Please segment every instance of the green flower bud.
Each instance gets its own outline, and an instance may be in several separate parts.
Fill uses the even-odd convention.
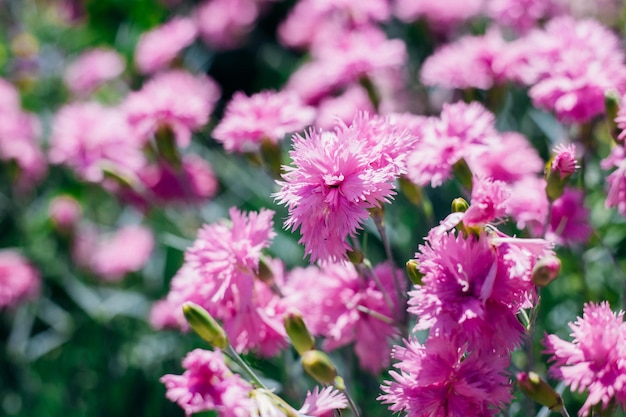
[[[289,311],[283,317],[283,322],[287,333],[294,347],[299,354],[302,355],[306,352],[315,348],[315,343],[314,339],[309,332],[300,313],[296,311]]]
[[[176,143],[174,133],[169,126],[160,126],[155,134],[155,142],[160,156],[161,156],[175,168],[178,169],[181,167],[181,158]]]
[[[423,285],[422,281],[424,274],[419,271],[419,262],[413,259],[406,262],[406,268],[408,276],[411,282],[415,285]]]
[[[314,379],[321,384],[334,384],[337,373],[336,368],[327,354],[317,350],[308,350],[302,354],[301,362],[304,370]]]
[[[461,159],[453,165],[453,172],[455,176],[462,185],[464,187],[471,192],[473,185],[473,175],[470,168],[465,159]]]
[[[451,209],[453,213],[462,212],[466,212],[469,207],[469,203],[463,198],[460,197],[453,200],[451,205]]]
[[[206,310],[197,304],[190,302],[186,302],[182,307],[185,318],[193,330],[204,340],[213,346],[223,350],[228,347],[229,343],[228,339],[224,330]]]
[[[516,375],[518,385],[523,393],[527,396],[540,404],[545,406],[552,411],[559,412],[563,407],[563,402],[561,396],[549,385],[534,372],[521,372]]]
[[[363,262],[365,258],[363,252],[359,250],[353,250],[351,251],[347,251],[347,255],[348,259],[351,263],[355,265],[359,265]]]

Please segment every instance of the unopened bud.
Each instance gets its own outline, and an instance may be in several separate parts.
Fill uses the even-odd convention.
[[[309,332],[300,313],[296,311],[290,311],[285,314],[283,318],[284,327],[294,347],[299,354],[302,355],[306,352],[314,349],[315,345],[314,339]]]
[[[521,372],[516,375],[518,385],[523,393],[527,396],[540,404],[545,406],[552,411],[559,412],[563,407],[563,402],[561,396],[549,385],[534,372]]]
[[[351,263],[355,265],[359,265],[363,262],[365,258],[363,252],[359,250],[350,250],[352,251],[347,251],[346,256],[347,254],[348,259]]]
[[[469,205],[467,201],[463,198],[460,198],[460,197],[453,200],[451,205],[451,209],[453,213],[462,212],[466,212],[469,207]]]
[[[608,129],[611,136],[614,141],[617,142],[621,131],[617,125],[616,120],[619,111],[620,103],[620,98],[616,91],[607,91],[605,95],[605,115]]]
[[[406,268],[408,276],[411,282],[415,285],[423,285],[423,281],[424,274],[419,271],[419,262],[416,260],[410,260],[406,262]]]
[[[461,159],[453,165],[453,172],[455,176],[459,181],[467,190],[471,191],[473,186],[473,175],[471,170],[465,159]]]
[[[174,133],[169,126],[161,126],[157,131],[155,135],[156,146],[160,155],[175,168],[178,169],[181,167],[181,158],[177,148]]]
[[[274,280],[274,275],[272,270],[266,259],[264,257],[260,257],[258,272],[256,275],[257,278],[263,282],[268,283],[272,283]]]
[[[260,152],[263,160],[266,166],[274,178],[280,178],[281,174],[282,160],[282,156],[280,148],[274,141],[267,139],[263,139],[261,142]]]
[[[553,201],[557,199],[563,195],[564,189],[571,175],[580,167],[576,159],[576,150],[574,145],[558,145],[554,150],[555,154],[553,158],[547,163],[545,175],[546,181],[546,193],[549,199]]]
[[[557,278],[560,272],[561,266],[561,262],[559,258],[555,256],[548,256],[538,260],[533,269],[532,274],[532,282],[538,287],[544,287]]]
[[[308,350],[302,354],[301,362],[304,370],[314,379],[321,384],[333,384],[337,376],[337,372],[336,368],[327,354],[317,350]]]
[[[213,346],[222,349],[228,348],[229,342],[224,330],[210,314],[203,307],[191,302],[186,302],[182,307],[184,315],[191,328],[204,340]]]

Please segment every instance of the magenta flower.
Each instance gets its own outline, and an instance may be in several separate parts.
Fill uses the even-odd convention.
[[[579,413],[580,417],[590,415],[592,406],[602,404],[602,408],[606,409],[612,402],[626,408],[626,325],[624,321],[624,312],[613,313],[607,301],[598,304],[593,303],[585,304],[582,318],[578,318],[575,323],[570,323],[572,342],[567,342],[554,335],[547,335],[544,341],[546,352],[552,355],[551,359],[553,363],[550,369],[551,374],[566,383],[574,391],[582,392],[586,390],[590,393]]]
[[[518,229],[522,229],[528,227],[532,230],[541,230],[547,219],[549,207],[549,202],[546,193],[546,182],[544,178],[540,178],[529,175],[509,185],[510,198],[507,203],[508,209],[508,214],[516,220]]]
[[[135,136],[126,122],[124,114],[117,108],[107,108],[95,103],[68,104],[58,112],[53,123],[50,141],[49,160],[55,164],[63,164],[72,168],[79,177],[91,182],[102,182],[105,177],[105,170],[116,171],[121,176],[133,176],[145,165],[145,158],[141,150],[140,140]]]
[[[202,75],[195,76],[182,70],[174,70],[158,74],[144,84],[141,90],[130,94],[123,105],[130,123],[139,138],[146,142],[161,128],[167,127],[174,133],[177,144],[181,147],[187,147],[191,140],[191,133],[207,124],[211,113],[215,104],[219,98],[219,87],[209,77]]]
[[[197,29],[193,21],[188,18],[178,17],[150,31],[143,34],[139,40],[135,52],[135,61],[140,73],[147,74],[153,73],[167,66],[180,52],[194,41],[197,35]]]
[[[113,50],[97,48],[82,53],[72,64],[67,67],[64,77],[65,83],[72,93],[78,95],[84,95],[91,92],[104,83],[121,75],[125,68],[125,63],[123,57]]]
[[[497,136],[494,116],[480,104],[476,102],[468,104],[461,102],[451,104],[445,104],[439,118],[429,118],[421,129],[422,137],[415,147],[408,160],[408,178],[413,182],[422,186],[429,184],[434,187],[438,186],[451,177],[453,165],[462,159],[468,157],[486,144],[490,137]]]
[[[590,223],[590,212],[588,208],[584,206],[584,191],[578,189],[566,188],[562,196],[553,202],[550,219],[550,224],[545,237],[548,240],[563,245],[569,245],[579,243],[586,243],[594,231]]]
[[[506,48],[506,43],[498,30],[491,30],[482,36],[466,36],[453,43],[447,44],[435,51],[435,53],[426,59],[421,69],[421,82],[429,86],[439,86],[452,89],[461,89],[476,88],[486,90],[490,88],[496,83],[502,80],[502,75],[494,68],[493,64],[499,54]]]
[[[390,349],[389,340],[398,334],[397,328],[393,325],[401,310],[394,284],[393,274],[396,273],[400,282],[405,283],[401,270],[393,270],[389,264],[379,264],[373,272],[382,284],[385,292],[381,291],[370,276],[366,281],[359,274],[353,264],[347,263],[326,264],[320,268],[312,266],[306,269],[297,269],[291,272],[285,290],[287,304],[301,312],[308,327],[311,332],[325,337],[323,346],[325,350],[332,350],[354,342],[354,346],[361,368],[376,374],[388,366]],[[394,310],[391,309],[387,301],[393,302]],[[400,288],[403,293],[406,288]]]
[[[469,349],[503,354],[515,347],[520,340],[524,330],[516,316],[522,306],[532,295],[531,271],[537,255],[524,246],[524,238],[514,241],[496,242],[493,237],[482,235],[478,238],[472,235],[467,238],[433,228],[425,245],[421,245],[416,256],[423,279],[423,285],[415,287],[414,291],[410,292],[409,311],[418,316],[416,329],[421,330],[431,328],[431,334],[455,336],[461,343],[469,342]],[[541,252],[547,251],[547,242],[541,241]]]
[[[507,209],[507,204],[510,194],[504,182],[474,177],[471,198],[471,204],[469,208],[465,213],[463,219],[464,224],[471,226],[474,225],[483,225],[505,216]]]
[[[281,188],[274,196],[280,204],[285,204],[290,212],[284,226],[295,230],[300,228],[301,236],[300,243],[304,244],[306,255],[311,255],[311,260],[337,260],[345,257],[345,252],[351,248],[346,239],[354,236],[369,215],[367,210],[387,202],[394,193],[392,181],[403,171],[401,154],[403,149],[402,138],[413,139],[409,134],[402,135],[391,124],[384,128],[385,120],[363,116],[358,118],[349,126],[338,126],[334,132],[318,132],[311,130],[303,136],[296,134],[293,138],[293,149],[290,153],[294,166],[286,166],[282,181],[277,181]]]
[[[6,249],[0,251],[0,309],[14,307],[23,302],[37,296],[39,292],[41,278],[38,271],[33,267],[29,261],[16,251]]]
[[[251,385],[237,375],[232,373],[225,364],[223,354],[218,350],[210,351],[197,349],[188,353],[182,364],[185,371],[182,375],[165,374],[160,380],[166,387],[166,396],[169,400],[177,403],[185,412],[186,417],[204,411],[216,411],[220,417],[242,417],[248,415],[247,410],[251,410],[252,404],[249,396],[253,389]]]
[[[577,161],[576,156],[576,149],[575,145],[571,144],[567,146],[561,144],[554,148],[555,155],[551,165],[552,172],[560,174],[561,179],[574,173],[580,166]]]
[[[254,152],[259,151],[263,140],[276,144],[284,138],[287,134],[299,131],[312,123],[315,115],[315,110],[311,107],[304,105],[294,92],[283,91],[279,92],[265,91],[249,97],[240,92],[236,93],[226,108],[224,117],[213,131],[212,136],[224,145],[225,150],[229,152]]]
[[[611,149],[611,154],[601,162],[602,168],[606,170],[616,167],[618,168],[606,178],[608,186],[608,191],[605,203],[606,207],[616,207],[618,212],[623,216],[626,216],[626,155],[623,146],[616,146]]]
[[[389,404],[389,409],[395,412],[405,411],[408,417],[426,417],[439,416],[454,417],[477,416],[493,416],[511,400],[510,381],[506,374],[506,368],[509,362],[508,357],[475,351],[453,339],[431,336],[424,346],[415,340],[405,341],[406,347],[395,346],[392,354],[393,358],[400,361],[393,366],[399,371],[390,371],[393,381],[385,381],[381,388],[385,393],[378,398],[385,404]]]

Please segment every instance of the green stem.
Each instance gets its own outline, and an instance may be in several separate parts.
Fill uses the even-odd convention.
[[[265,389],[269,391],[269,390],[263,383],[249,366],[245,362],[233,348],[230,344],[225,351],[231,359],[235,361],[248,375],[254,384],[261,388]]]

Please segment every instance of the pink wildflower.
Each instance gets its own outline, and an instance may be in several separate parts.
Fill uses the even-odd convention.
[[[154,239],[150,230],[142,226],[125,226],[117,231],[113,234],[100,239],[96,246],[91,248],[92,253],[89,262],[89,268],[97,275],[103,279],[110,282],[118,281],[130,272],[137,271],[143,267],[148,260],[154,246]]]
[[[584,191],[579,189],[566,188],[562,196],[553,202],[550,219],[550,225],[546,234],[546,239],[562,245],[566,244],[585,243],[591,235],[593,230],[590,224],[590,214],[589,209],[584,206]]]
[[[139,137],[146,143],[161,128],[167,127],[174,133],[177,144],[181,147],[189,146],[192,131],[200,128],[206,124],[215,104],[219,98],[219,87],[209,78],[203,75],[196,76],[181,70],[173,70],[168,72],[158,74],[147,82],[140,91],[134,92],[128,96],[124,105],[129,122]]]
[[[15,307],[20,303],[34,297],[38,294],[41,279],[37,270],[21,255],[16,250],[0,250],[0,309]]]
[[[482,36],[466,36],[453,43],[447,44],[435,51],[435,53],[426,59],[421,70],[421,80],[425,85],[461,89],[476,88],[486,90],[502,80],[502,76],[493,65],[496,58],[507,46],[500,32],[496,30],[491,30]]]
[[[482,179],[475,177],[473,183],[470,208],[465,212],[463,219],[464,224],[471,225],[482,225],[493,221],[506,215],[507,203],[510,195],[505,183],[500,181],[494,181],[490,179]]]
[[[571,144],[567,146],[560,144],[554,150],[555,155],[551,167],[552,172],[559,174],[562,179],[574,173],[580,166],[576,159],[576,150],[575,145]]]
[[[422,417],[441,416],[454,417],[477,416],[493,416],[506,404],[511,400],[509,379],[506,375],[507,357],[475,351],[463,344],[459,345],[457,340],[431,336],[424,346],[415,340],[405,341],[406,347],[395,346],[392,354],[393,358],[400,361],[393,366],[399,371],[390,371],[393,381],[385,381],[381,388],[385,393],[378,398],[385,404],[389,404],[389,409],[395,412],[405,411],[408,417]]]
[[[65,83],[72,93],[78,95],[84,95],[90,93],[104,83],[117,77],[123,73],[125,66],[124,59],[116,51],[107,49],[97,48],[82,53],[66,70],[64,78]]]
[[[305,106],[294,92],[285,91],[279,92],[265,91],[249,97],[240,92],[236,93],[226,108],[224,117],[212,133],[213,137],[224,145],[227,152],[254,152],[260,150],[261,145],[264,140],[276,144],[280,141],[289,133],[299,131],[313,122],[315,111],[312,107]]]
[[[198,6],[195,12],[195,16],[196,24],[203,41],[213,48],[222,49],[232,49],[238,47],[244,40],[246,36],[253,26],[260,13],[260,8],[259,1],[255,0],[207,0]]]
[[[70,167],[81,177],[90,182],[101,182],[105,177],[104,170],[113,170],[122,175],[134,175],[145,163],[145,158],[140,148],[141,144],[126,122],[124,115],[119,109],[103,107],[95,103],[68,104],[60,110],[56,116],[52,128],[49,156],[51,162],[55,164],[64,164]]]
[[[585,304],[582,318],[578,318],[575,323],[570,323],[572,342],[567,342],[554,335],[547,335],[544,341],[546,352],[553,355],[551,359],[553,363],[550,370],[553,376],[564,381],[574,391],[581,392],[588,389],[589,395],[579,413],[581,417],[591,415],[591,407],[600,404],[605,410],[612,402],[626,408],[626,338],[626,325],[624,321],[624,312],[614,313],[610,310],[610,305],[606,301],[599,304],[591,303]]]
[[[144,74],[148,74],[153,73],[167,66],[179,53],[182,50],[193,42],[197,35],[197,29],[194,23],[191,19],[187,18],[178,17],[150,31],[143,34],[140,39],[135,51],[135,61],[140,72]]]
[[[304,244],[306,254],[311,256],[311,262],[318,259],[335,260],[343,258],[350,246],[346,241],[347,237],[353,237],[369,215],[367,209],[379,206],[394,195],[392,182],[404,169],[402,162],[405,146],[402,138],[411,139],[408,135],[404,136],[382,119],[370,119],[366,116],[360,116],[349,126],[338,126],[335,132],[318,132],[311,130],[303,136],[296,134],[293,138],[293,149],[290,153],[294,166],[286,166],[282,181],[277,181],[282,189],[274,195],[280,204],[285,204],[290,211],[284,226],[296,231],[299,227],[302,235],[300,242]]]
[[[497,135],[494,116],[479,103],[473,102],[469,104],[460,102],[452,104],[444,104],[440,118],[430,118],[423,124],[421,140],[409,156],[408,163],[408,178],[415,183],[422,186],[430,183],[433,187],[438,186],[451,177],[453,165],[462,159],[471,155],[477,147],[482,147],[491,136]]]
[[[395,0],[395,7],[394,11],[396,16],[403,21],[408,22],[413,22],[419,19],[423,18],[432,24],[436,29],[443,30],[449,29],[480,14],[483,6],[483,0],[454,0],[446,2],[442,2],[427,0]]]
[[[516,220],[518,229],[529,227],[533,230],[541,230],[547,218],[549,203],[546,194],[546,183],[545,179],[532,176],[527,176],[509,185],[510,197],[507,204],[508,208],[508,213]]]
[[[392,323],[401,310],[394,286],[394,273],[398,274],[399,279],[403,278],[402,271],[395,270],[388,264],[380,264],[373,271],[382,284],[385,293],[381,292],[371,277],[366,281],[361,277],[353,265],[347,263],[327,264],[320,268],[312,267],[292,271],[285,291],[287,295],[286,303],[294,308],[300,310],[310,331],[326,338],[323,345],[325,350],[332,350],[354,342],[356,355],[362,368],[376,374],[389,365],[389,339],[397,335],[397,330]],[[394,310],[390,309],[387,300],[393,303]],[[313,279],[315,284],[311,285]]]
[[[253,388],[250,384],[229,370],[224,361],[223,354],[218,350],[210,351],[198,349],[188,353],[182,363],[185,371],[182,375],[167,374],[160,379],[167,389],[166,396],[169,400],[177,403],[185,412],[186,417],[204,411],[216,411],[220,417],[243,417],[252,406],[249,396]]]

